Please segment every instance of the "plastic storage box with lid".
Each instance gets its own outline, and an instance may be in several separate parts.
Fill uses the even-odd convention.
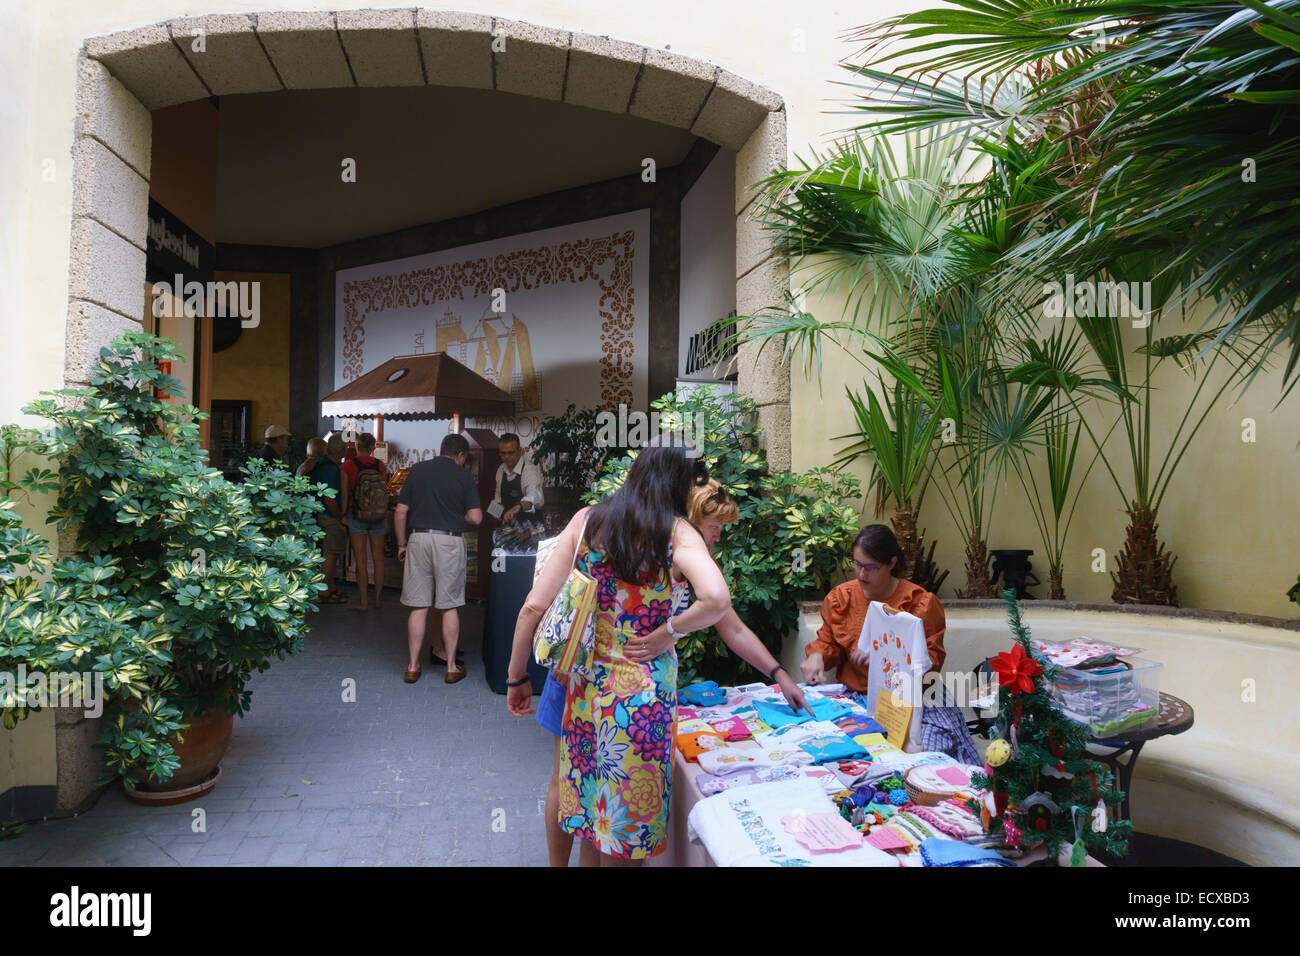
[[[1163,665],[1157,662],[1134,658],[1090,668],[1061,668],[1053,683],[1052,694],[1065,716],[1088,727],[1093,736],[1099,739],[1109,739],[1146,725],[1159,715],[1159,678]]]

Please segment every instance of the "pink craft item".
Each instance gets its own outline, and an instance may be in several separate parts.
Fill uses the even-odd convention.
[[[837,813],[817,813],[813,814],[782,817],[782,823],[787,832],[793,835],[799,843],[813,853],[841,852],[845,850],[859,848],[862,844],[862,837]]]

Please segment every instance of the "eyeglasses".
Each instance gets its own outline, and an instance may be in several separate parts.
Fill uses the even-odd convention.
[[[882,565],[860,563],[854,558],[851,559],[854,568],[859,572],[869,574],[874,574],[884,569]]]

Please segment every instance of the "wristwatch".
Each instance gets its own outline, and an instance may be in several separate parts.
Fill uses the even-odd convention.
[[[687,634],[675,631],[672,625],[671,617],[664,622],[670,636],[675,641],[679,640]]]

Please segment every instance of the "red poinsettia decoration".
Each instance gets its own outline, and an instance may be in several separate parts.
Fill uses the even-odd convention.
[[[1030,656],[1026,655],[1021,645],[1017,643],[1010,652],[1003,652],[992,659],[990,664],[997,673],[1000,685],[1008,687],[1010,693],[1030,693],[1034,690],[1032,678],[1042,672],[1042,666]]]

